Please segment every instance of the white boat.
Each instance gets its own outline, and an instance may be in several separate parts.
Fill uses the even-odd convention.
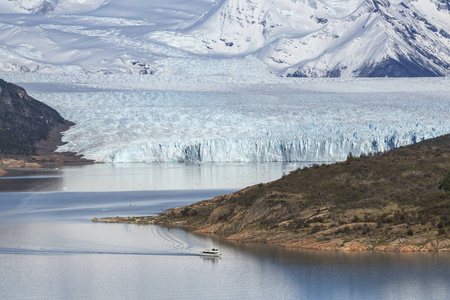
[[[200,256],[215,257],[220,257],[221,255],[221,254],[218,249],[219,248],[210,248],[212,249],[207,249],[200,252]]]

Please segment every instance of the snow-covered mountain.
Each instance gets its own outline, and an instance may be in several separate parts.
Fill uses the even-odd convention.
[[[153,74],[160,72],[176,74],[185,69],[187,62],[225,61],[252,56],[272,73],[284,76],[315,77],[360,77],[450,76],[450,16],[448,0],[262,0],[179,0],[157,1],[133,0],[0,0],[0,70],[64,73],[124,73]]]

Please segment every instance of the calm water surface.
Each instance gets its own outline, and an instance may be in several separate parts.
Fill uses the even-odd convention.
[[[262,245],[233,243],[214,236],[198,236],[180,229],[147,225],[103,224],[89,222],[94,217],[156,214],[170,207],[179,206],[233,191],[251,184],[272,180],[299,166],[278,164],[230,164],[226,165],[99,165],[48,170],[12,172],[0,181],[0,292],[1,299],[252,299],[450,299],[450,254],[332,253],[270,247]],[[223,256],[219,259],[203,258],[197,255],[204,247],[219,246]]]

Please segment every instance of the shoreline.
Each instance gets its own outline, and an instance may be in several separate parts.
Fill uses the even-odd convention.
[[[7,175],[9,171],[18,169],[27,170],[40,169],[47,168],[49,169],[69,165],[85,165],[92,164],[96,163],[92,160],[85,159],[75,153],[65,152],[63,153],[54,153],[43,155],[21,156],[15,155],[11,155],[0,157],[0,177]]]
[[[409,238],[400,238],[389,241],[384,241],[382,237],[360,238],[354,238],[350,236],[346,236],[332,239],[322,239],[316,236],[303,233],[296,233],[291,231],[249,230],[245,230],[235,233],[222,233],[214,231],[214,225],[208,226],[197,226],[186,219],[172,218],[166,215],[174,209],[171,209],[157,216],[119,217],[94,218],[90,221],[101,223],[119,223],[145,225],[155,225],[167,227],[177,227],[185,229],[193,233],[205,235],[209,235],[213,234],[225,239],[241,243],[259,243],[286,248],[295,248],[307,250],[330,251],[355,252],[386,252],[409,253],[450,253],[450,239],[446,238],[435,238],[421,235]]]

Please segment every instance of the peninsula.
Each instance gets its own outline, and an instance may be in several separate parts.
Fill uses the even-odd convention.
[[[169,226],[180,226],[192,231],[205,234],[214,233],[239,242],[259,242],[286,247],[295,247],[309,249],[350,251],[450,252],[449,230],[450,224],[450,134],[440,137],[392,150],[385,153],[356,158],[350,155],[346,161],[340,163],[310,167],[296,170],[276,181],[258,184],[234,193],[195,203],[185,207],[172,208],[156,216],[93,218],[95,222],[150,224]]]

